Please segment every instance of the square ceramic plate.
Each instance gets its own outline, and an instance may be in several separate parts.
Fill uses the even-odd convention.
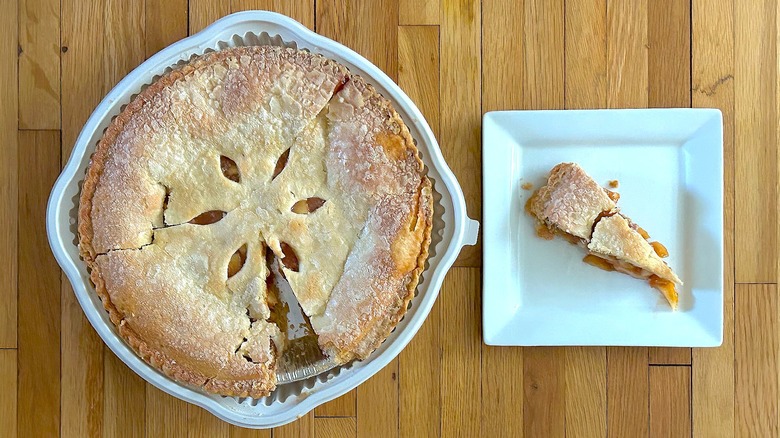
[[[483,328],[485,342],[490,345],[608,345],[706,347],[722,344],[723,307],[723,160],[721,112],[711,109],[646,109],[636,110],[539,111],[510,111],[486,113],[483,120],[484,259]],[[678,311],[672,311],[661,294],[643,281],[621,274],[603,271],[581,262],[585,251],[559,238],[549,241],[535,237],[534,221],[524,210],[524,204],[534,191],[521,188],[527,182],[537,188],[544,184],[550,168],[561,162],[576,162],[598,182],[606,186],[609,180],[619,180],[620,210],[649,232],[651,239],[661,241],[670,251],[667,261],[683,281]]]

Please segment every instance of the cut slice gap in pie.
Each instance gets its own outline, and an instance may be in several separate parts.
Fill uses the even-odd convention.
[[[588,254],[582,261],[605,270],[621,272],[645,280],[664,295],[672,308],[676,309],[679,301],[676,285],[683,285],[680,279],[662,259],[669,254],[660,242],[650,242],[647,233],[618,211],[616,194],[600,186],[576,163],[561,163],[551,170],[547,183],[533,194],[526,204],[526,210],[538,220],[537,233],[541,238],[550,239],[556,234],[587,249]]]

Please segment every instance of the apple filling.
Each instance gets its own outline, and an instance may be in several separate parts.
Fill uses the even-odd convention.
[[[673,309],[677,309],[678,299],[678,294],[674,283],[641,268],[633,265],[627,262],[607,255],[590,253],[583,258],[583,262],[607,271],[616,271],[624,273],[640,279],[647,280],[650,286],[661,292],[671,305]]]

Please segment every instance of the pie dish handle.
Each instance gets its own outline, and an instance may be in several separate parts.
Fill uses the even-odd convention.
[[[464,229],[463,240],[462,242],[463,246],[469,245],[470,246],[476,245],[478,239],[480,224],[478,221],[467,217],[466,220],[466,224]]]

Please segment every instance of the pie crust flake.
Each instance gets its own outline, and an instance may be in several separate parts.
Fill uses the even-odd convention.
[[[662,293],[674,310],[678,306],[678,294],[674,285],[682,285],[682,281],[662,259],[669,254],[660,242],[649,242],[649,235],[620,212],[617,206],[619,195],[600,186],[576,163],[561,163],[551,170],[547,183],[533,194],[526,203],[526,210],[537,219],[537,232],[541,237],[549,239],[556,235],[560,235],[573,243],[578,244],[589,252],[582,261],[605,270],[621,272],[645,280]]]
[[[267,257],[278,257],[285,277],[316,332],[321,349],[339,363],[365,358],[385,339],[405,313],[428,254],[433,212],[432,187],[408,130],[392,105],[366,82],[336,62],[308,52],[268,46],[232,48],[207,54],[161,77],[136,96],[112,122],[97,146],[83,185],[79,213],[79,247],[97,291],[119,333],[142,358],[172,378],[223,395],[261,397],[276,388],[275,363],[285,347],[285,328],[276,325],[272,316],[277,300],[269,290]]]

